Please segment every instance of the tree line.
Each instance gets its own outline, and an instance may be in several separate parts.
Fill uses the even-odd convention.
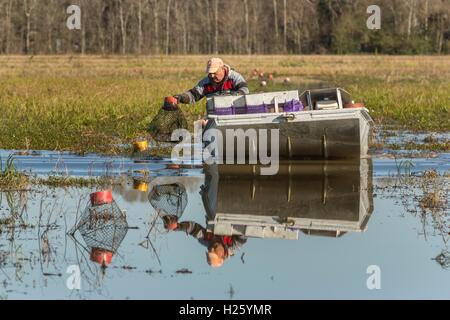
[[[448,54],[450,50],[450,0],[96,0],[0,0],[0,54],[7,54],[181,54],[337,54],[360,53],[403,54]],[[369,29],[366,24],[371,14],[366,12],[368,5],[377,4],[381,10],[381,29]],[[71,5],[78,5],[81,10],[79,30],[70,30],[66,24],[69,15],[66,10]]]

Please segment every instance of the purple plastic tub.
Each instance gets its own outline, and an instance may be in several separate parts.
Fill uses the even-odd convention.
[[[247,105],[247,113],[266,113],[268,112],[268,108],[267,105],[263,104],[259,105]]]
[[[247,113],[247,109],[244,105],[243,107],[233,107],[233,114],[245,114]]]
[[[233,112],[233,108],[231,107],[227,107],[225,108],[215,108],[214,113],[216,115],[231,115],[235,114]]]
[[[244,107],[231,107],[233,106],[222,108],[215,108],[214,113],[216,115],[224,115],[247,114],[266,113],[270,112],[269,110],[275,107],[272,105],[260,104],[262,105],[248,105]],[[303,111],[304,107],[301,101],[294,99],[284,103],[283,108],[283,112],[292,112]]]
[[[284,112],[292,112],[303,111],[304,109],[303,104],[298,100],[295,99],[285,102],[283,109]]]

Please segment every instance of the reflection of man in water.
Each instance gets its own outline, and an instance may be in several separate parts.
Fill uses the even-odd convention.
[[[245,237],[237,236],[221,236],[215,235],[211,232],[208,231],[198,223],[191,221],[178,222],[178,218],[175,216],[165,216],[163,219],[165,228],[169,230],[178,231],[183,231],[197,239],[201,244],[207,247],[207,263],[213,267],[218,267],[222,266],[225,260],[233,255],[247,240]]]

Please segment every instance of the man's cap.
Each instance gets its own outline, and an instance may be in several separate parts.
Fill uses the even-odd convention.
[[[211,58],[207,63],[206,73],[210,74],[211,73],[215,73],[220,68],[224,66],[222,59],[218,58]]]

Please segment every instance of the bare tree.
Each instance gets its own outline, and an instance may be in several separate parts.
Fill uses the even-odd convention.
[[[119,0],[118,2],[119,6],[119,11],[120,25],[122,44],[122,54],[126,54],[127,42],[127,27],[129,16],[129,11],[124,12],[124,9],[123,0]],[[129,8],[131,11],[132,5]]]
[[[215,34],[214,39],[214,53],[217,54],[218,54],[218,39],[219,35],[218,28],[218,18],[219,20],[218,13],[218,8],[219,0],[215,0],[214,5],[214,30]]]
[[[105,55],[106,49],[106,29],[108,18],[106,13],[107,7],[107,5],[103,3],[100,3],[98,9],[97,8],[98,16],[96,20],[97,24],[97,32],[99,40],[98,42],[100,46],[100,52]]]
[[[283,0],[283,52],[286,53],[287,51],[287,0]]]
[[[142,52],[142,0],[138,0],[138,54],[141,54]]]
[[[210,2],[209,0],[205,0],[206,16],[206,22],[207,26],[209,26],[211,25],[210,10]],[[206,36],[207,53],[210,53],[211,51],[211,37],[209,33],[207,33]]]
[[[167,0],[166,17],[166,43],[165,50],[167,56],[169,54],[170,40],[170,10],[171,0]]]
[[[246,53],[248,54],[252,53],[251,52],[249,44],[249,19],[248,4],[248,0],[244,0],[244,18],[246,31],[245,32],[245,39]]]
[[[189,6],[190,2],[189,1],[185,1],[184,3],[183,1],[183,9],[184,7],[183,14],[183,28],[182,32],[183,36],[183,54],[187,54],[188,48],[188,35],[189,35],[188,31],[189,11]]]
[[[302,22],[304,17],[304,13],[305,9],[303,4],[302,3],[299,12],[299,18],[297,21],[296,33],[297,39],[297,45],[298,53],[301,54],[302,54],[302,46],[303,36],[302,38],[303,31],[301,27],[301,22]]]
[[[159,44],[159,24],[158,5],[158,0],[149,0],[149,2],[152,8],[153,17],[154,29],[154,35],[152,44],[153,50],[154,53],[159,54],[160,45]]]
[[[81,53],[83,56],[86,52],[86,32],[87,24],[86,13],[82,13],[84,12],[82,10],[81,15],[82,22],[81,27]],[[85,0],[82,0],[81,4],[82,2],[83,7],[87,7],[87,4]]]
[[[7,2],[6,11],[6,30],[5,34],[6,40],[5,38],[6,43],[5,48],[5,53],[8,54],[9,54],[10,48],[10,35],[12,26],[11,25],[11,14],[12,4],[12,0],[10,0]]]
[[[279,39],[278,22],[277,2],[277,1],[278,0],[273,0],[273,10],[274,20],[275,36],[275,40],[276,48],[278,47]]]
[[[425,10],[424,17],[424,22],[425,28],[424,26],[425,32],[425,37],[428,41],[428,26],[429,4],[429,0],[425,0],[425,7],[424,12]]]
[[[30,52],[30,44],[31,24],[31,15],[37,1],[33,0],[23,0],[24,7],[24,11],[26,18],[26,37],[25,50],[25,54],[29,54]]]
[[[413,19],[414,12],[415,6],[415,0],[409,0],[409,13],[408,18],[407,35],[408,39],[409,39],[411,34],[411,30]]]

